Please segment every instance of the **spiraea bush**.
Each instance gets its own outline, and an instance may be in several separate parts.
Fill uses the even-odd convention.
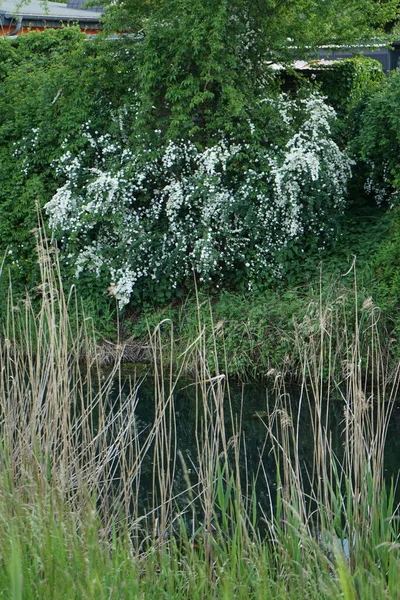
[[[6,217],[0,219],[1,251],[7,250],[5,268],[11,270],[16,288],[32,287],[38,275],[31,232],[37,221],[36,207],[47,205],[46,217],[62,249],[64,275],[104,302],[107,289],[117,297],[120,307],[150,299],[163,303],[193,286],[193,274],[202,285],[246,290],[283,277],[288,263],[302,259],[303,252],[311,247],[322,249],[332,241],[345,201],[351,161],[336,143],[331,129],[336,115],[315,93],[303,92],[296,100],[278,93],[273,73],[267,71],[238,113],[234,107],[221,109],[217,122],[212,121],[213,100],[209,99],[207,127],[180,128],[188,133],[184,139],[170,123],[176,118],[169,96],[153,98],[155,110],[149,107],[143,71],[140,67],[147,46],[138,39],[84,41],[79,32],[68,30],[44,35],[31,35],[13,45],[9,41],[4,86],[0,102],[4,119],[1,127],[0,162],[5,181],[0,190],[0,210]],[[197,122],[190,101],[182,99],[180,111]]]
[[[74,29],[30,35],[16,41],[3,40],[1,74],[3,83],[0,106],[4,118],[0,127],[0,166],[3,182],[0,188],[0,251],[4,259],[4,272],[11,271],[15,293],[33,287],[40,281],[32,233],[37,223],[37,207],[47,206],[44,217],[61,250],[63,278],[76,285],[102,318],[115,310],[115,296],[120,306],[139,310],[147,303],[164,304],[194,288],[194,279],[205,291],[225,289],[242,295],[252,289],[262,290],[282,279],[298,285],[315,272],[326,248],[334,241],[346,204],[351,161],[337,136],[338,120],[328,103],[312,91],[300,90],[296,98],[280,95],[273,72],[253,73],[252,86],[240,102],[231,85],[229,103],[225,96],[229,82],[213,71],[215,85],[193,103],[191,97],[199,81],[188,91],[181,81],[167,81],[164,87],[150,83],[161,79],[150,71],[150,43],[159,28],[144,43],[141,38],[86,40]],[[207,86],[205,64],[199,82]],[[3,304],[8,285],[0,283]]]
[[[276,99],[263,99],[269,116],[279,133],[275,141],[249,123],[247,140],[222,137],[203,149],[187,140],[163,142],[161,136],[159,149],[149,141],[143,148],[133,146],[119,137],[95,133],[90,123],[84,125],[81,135],[87,142],[78,153],[71,152],[69,138],[63,143],[64,154],[53,164],[62,184],[45,207],[51,229],[60,241],[65,265],[71,265],[75,280],[84,277],[85,286],[89,275],[102,280],[103,289],[115,295],[122,309],[129,301],[152,298],[161,302],[167,300],[178,291],[190,287],[194,275],[200,282],[218,287],[239,285],[250,288],[267,280],[284,276],[285,261],[294,245],[300,254],[309,245],[327,246],[335,231],[335,223],[345,207],[347,186],[351,171],[351,161],[331,137],[331,124],[336,114],[318,95],[310,94],[294,100],[282,94]]]

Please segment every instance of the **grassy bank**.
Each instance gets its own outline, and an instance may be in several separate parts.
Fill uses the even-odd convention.
[[[329,334],[330,355],[339,374],[342,362],[347,360],[348,343],[358,334],[361,344],[369,345],[371,321],[376,324],[382,343],[382,353],[393,368],[400,352],[397,281],[399,264],[398,260],[397,217],[372,207],[364,200],[360,200],[360,207],[346,217],[338,243],[329,252],[325,252],[323,262],[319,263],[318,255],[305,256],[299,268],[294,261],[289,279],[260,290],[255,289],[241,293],[228,290],[185,295],[183,300],[161,306],[146,304],[136,309],[134,305],[120,314],[116,308],[99,320],[97,306],[86,305],[92,312],[104,360],[114,359],[123,346],[125,360],[137,362],[152,360],[147,335],[163,321],[164,360],[168,360],[171,342],[174,347],[175,361],[202,331],[209,368],[214,369],[214,357],[225,373],[242,378],[273,377],[279,372],[292,379],[301,379],[303,373],[298,350],[309,346],[312,353],[319,350],[321,328]],[[195,371],[196,353],[186,365],[190,372]],[[324,344],[329,340],[326,334]]]
[[[68,310],[72,328],[76,328],[78,340],[82,321],[95,335],[84,351],[109,366],[122,357],[127,362],[152,364],[152,354],[149,336],[161,322],[164,365],[170,360],[170,350],[173,345],[174,365],[177,369],[180,364],[179,356],[185,357],[184,364],[189,374],[195,371],[198,361],[196,352],[192,352],[188,360],[186,350],[200,333],[204,339],[204,347],[210,372],[216,372],[218,363],[228,375],[242,379],[265,378],[272,381],[278,372],[294,380],[301,380],[303,371],[299,356],[306,346],[313,352],[319,351],[321,328],[330,335],[324,335],[324,344],[329,343],[329,353],[338,377],[347,358],[348,343],[358,334],[362,345],[368,345],[371,322],[376,323],[388,368],[393,368],[400,352],[398,273],[400,264],[398,252],[399,242],[398,213],[371,206],[371,201],[353,193],[351,208],[342,220],[340,237],[332,248],[321,253],[314,249],[288,262],[285,279],[248,290],[238,291],[200,287],[195,294],[187,288],[180,289],[180,296],[171,302],[145,302],[143,298],[119,310],[117,301],[102,286],[94,288],[77,279],[78,291],[65,285],[69,299]],[[0,279],[0,318],[3,327],[8,328],[6,314],[12,310],[14,321],[24,320],[24,292],[18,278],[12,296],[7,298],[9,277],[14,285],[16,273],[10,267],[10,256],[3,256],[3,275]],[[41,285],[29,288],[33,314],[40,306],[42,289]],[[38,248],[39,256],[44,256],[41,248],[45,242],[39,240]],[[359,321],[358,332],[354,326]]]
[[[318,302],[306,346],[296,334],[292,350],[301,383],[300,401],[293,402],[284,380],[276,371],[265,414],[265,448],[261,450],[257,479],[270,503],[261,503],[255,495],[255,483],[246,473],[246,440],[241,429],[240,414],[233,414],[224,362],[219,363],[216,337],[210,349],[200,309],[191,342],[177,357],[171,332],[164,338],[167,323],[156,326],[147,342],[155,375],[153,426],[143,429],[137,414],[141,383],[132,380],[129,393],[122,387],[120,360],[115,360],[110,377],[105,377],[95,351],[89,321],[73,321],[74,300],[64,296],[57,270],[53,271],[51,254],[42,254],[42,299],[39,313],[26,301],[24,312],[10,310],[1,342],[0,387],[1,470],[0,485],[0,596],[6,598],[177,598],[328,598],[399,598],[399,521],[392,488],[383,485],[383,456],[388,425],[398,391],[399,369],[389,370],[375,308],[370,303],[346,313],[346,306],[338,305],[350,333],[342,335],[339,350],[329,326],[333,312]],[[197,456],[189,464],[176,439],[175,389],[183,372],[192,369],[195,398]],[[332,449],[328,405],[340,394],[343,408],[343,455],[340,460]],[[314,446],[313,461],[305,470],[299,450],[299,437],[306,434]],[[152,495],[143,502],[141,480],[152,478]],[[312,431],[301,432],[302,413],[311,412]],[[268,455],[275,461],[276,482],[266,468]],[[111,393],[117,381],[121,392],[117,400]],[[82,354],[93,357],[82,366]]]
[[[278,372],[291,381],[301,381],[303,374],[302,364],[299,358],[302,352],[328,352],[330,368],[334,368],[338,377],[344,362],[348,360],[348,346],[357,334],[363,347],[369,344],[371,323],[375,324],[382,341],[382,354],[386,357],[387,368],[394,368],[399,352],[399,342],[396,330],[396,310],[382,311],[375,299],[373,281],[359,277],[354,263],[345,276],[317,276],[313,284],[242,294],[224,291],[213,297],[205,295],[189,296],[181,305],[171,305],[157,309],[151,307],[134,316],[128,314],[120,323],[120,334],[119,347],[124,346],[125,360],[137,357],[142,361],[150,361],[148,334],[162,321],[163,340],[166,351],[164,359],[168,360],[171,343],[175,349],[175,358],[184,353],[186,348],[199,334],[203,336],[208,365],[211,372],[217,369],[217,363],[223,366],[224,372],[242,379],[266,378],[272,382]],[[191,353],[191,360],[186,360],[185,365],[189,372],[194,372],[197,360],[197,353]],[[114,350],[117,345],[107,340],[100,336],[100,343],[104,349]],[[321,328],[324,334],[321,338]]]

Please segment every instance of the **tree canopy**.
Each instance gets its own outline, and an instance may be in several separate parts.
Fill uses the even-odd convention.
[[[398,0],[307,0],[145,0],[106,0],[107,12],[111,20],[122,28],[130,27],[134,32],[141,29],[148,32],[155,23],[161,24],[165,27],[178,27],[176,38],[195,46],[201,32],[211,32],[210,27],[215,30],[225,25],[235,35],[234,42],[251,38],[251,46],[247,50],[253,50],[258,47],[265,57],[275,58],[276,51],[288,50],[288,40],[294,47],[301,48],[324,44],[346,44],[358,39],[363,39],[398,16],[399,4]],[[186,32],[194,35],[183,40],[179,37],[185,25]]]
[[[247,106],[252,103],[252,98],[265,95],[265,87],[271,85],[271,78],[266,78],[267,64],[283,63],[312,54],[319,45],[346,44],[369,39],[389,21],[396,18],[400,5],[399,0],[305,0],[146,0],[109,0],[106,15],[106,22],[109,28],[135,32],[141,37],[140,50],[136,63],[140,94],[145,114],[153,114],[159,126],[163,127],[163,117],[171,137],[183,136],[209,128],[211,121],[213,130],[235,128],[237,118],[246,117]]]

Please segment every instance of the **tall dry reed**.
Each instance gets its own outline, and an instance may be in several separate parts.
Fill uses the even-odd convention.
[[[64,292],[56,254],[38,230],[38,252],[42,281],[34,303],[27,297],[24,306],[15,307],[10,290],[7,324],[1,338],[0,367],[0,416],[2,477],[0,495],[29,508],[61,503],[80,525],[93,513],[106,546],[117,536],[125,537],[130,551],[136,559],[156,556],[157,567],[150,577],[159,578],[165,559],[199,579],[222,587],[230,563],[229,580],[235,589],[241,577],[262,595],[262,578],[290,594],[295,581],[298,591],[306,581],[312,598],[323,585],[327,596],[350,585],[348,597],[353,597],[353,574],[378,559],[392,565],[398,529],[392,491],[387,497],[383,479],[384,452],[390,416],[398,393],[399,369],[389,374],[379,343],[378,310],[371,302],[355,313],[354,335],[347,337],[345,347],[336,347],[337,327],[346,327],[347,316],[340,300],[320,305],[306,344],[299,332],[296,349],[304,372],[297,399],[280,376],[266,399],[264,447],[260,449],[260,463],[252,482],[246,470],[246,445],[239,414],[233,412],[228,383],[223,371],[209,372],[200,306],[197,337],[175,362],[172,323],[163,323],[149,333],[154,382],[154,421],[146,428],[137,417],[141,381],[123,382],[119,358],[106,376],[96,357],[96,346],[89,322],[70,319],[76,313],[77,295]],[[187,460],[181,451],[177,434],[176,390],[187,363],[198,365],[194,378],[196,455]],[[330,409],[332,402],[340,402],[343,408],[342,457],[336,455],[331,438]],[[310,414],[311,430],[306,433],[313,443],[313,462],[305,465],[300,452],[302,413]],[[143,503],[142,475],[152,464],[152,505]],[[277,493],[271,491],[265,458],[272,452],[278,475]],[[259,506],[254,489],[264,484],[271,507]],[[163,327],[169,327],[170,358],[166,367]],[[393,586],[394,576],[384,576],[379,584],[385,590]],[[178,470],[186,486],[176,485]],[[354,298],[357,306],[357,286],[355,277]],[[142,562],[145,573],[150,566]]]

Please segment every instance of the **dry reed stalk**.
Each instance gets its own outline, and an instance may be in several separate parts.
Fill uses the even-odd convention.
[[[311,537],[316,528],[322,538],[335,531],[335,523],[344,523],[348,538],[351,565],[354,544],[366,537],[373,526],[371,517],[381,495],[384,469],[383,463],[387,432],[394,404],[398,395],[400,375],[400,363],[390,375],[380,347],[379,312],[370,302],[358,310],[357,281],[354,265],[354,300],[355,305],[353,335],[349,336],[348,317],[343,307],[320,301],[318,326],[314,323],[305,347],[302,334],[297,337],[298,351],[302,366],[303,378],[299,402],[293,402],[286,391],[284,382],[280,382],[275,402],[265,426],[281,473],[283,513],[283,519],[290,529],[293,519]],[[309,482],[303,481],[303,470],[299,462],[300,416],[303,411],[309,411],[313,444],[313,463],[307,470]],[[341,402],[343,407],[343,460],[339,460],[332,447],[329,416],[331,402]],[[333,342],[339,338],[338,323],[344,324],[345,354]],[[343,380],[337,380],[338,365],[346,365]]]
[[[31,502],[55,493],[80,516],[92,506],[102,517],[105,538],[118,526],[128,531],[133,549],[139,553],[148,546],[164,551],[173,539],[179,519],[188,512],[192,518],[191,544],[201,543],[209,575],[214,577],[216,535],[220,543],[229,536],[239,541],[244,553],[251,536],[256,537],[249,515],[251,502],[242,489],[241,457],[246,450],[241,431],[241,417],[236,417],[231,406],[228,380],[218,367],[216,337],[214,343],[215,372],[210,373],[200,306],[197,337],[180,357],[176,374],[172,325],[168,323],[170,345],[167,370],[164,365],[163,322],[148,336],[154,364],[154,423],[144,432],[136,420],[141,384],[133,381],[127,391],[123,391],[120,354],[106,378],[96,357],[82,366],[83,349],[93,343],[87,323],[71,322],[70,307],[77,299],[64,294],[56,256],[38,232],[38,248],[42,278],[40,310],[27,300],[24,313],[13,311],[12,294],[9,299],[9,317],[0,354],[0,428],[3,440],[1,459],[9,470],[10,487]],[[383,454],[390,415],[398,389],[399,370],[390,378],[380,350],[376,309],[371,305],[356,313],[355,335],[351,337],[345,329],[346,353],[336,344],[338,323],[346,323],[347,316],[341,302],[324,304],[321,299],[306,348],[298,335],[297,343],[303,374],[299,402],[293,402],[284,380],[279,377],[268,409],[265,446],[260,453],[259,476],[265,475],[266,492],[271,501],[271,514],[265,516],[271,539],[278,547],[282,542],[281,526],[291,537],[296,526],[299,541],[312,552],[317,530],[322,539],[334,530],[339,505],[350,541],[370,527],[365,517],[371,497],[365,498],[368,477],[372,477],[377,499],[382,486]],[[198,365],[195,379],[196,411],[195,439],[197,455],[189,469],[178,447],[175,390],[188,362]],[[343,437],[345,441],[343,462],[340,466],[331,444],[329,412],[333,397],[340,394],[344,405]],[[280,501],[282,523],[278,523],[272,509],[273,500],[262,455],[271,446],[281,477]],[[305,474],[300,454],[301,414],[310,412],[314,454],[313,463]],[[140,499],[142,470],[152,455],[152,507],[144,510]],[[179,455],[187,489],[178,491],[176,478]],[[341,381],[335,376],[344,363],[347,368]],[[117,380],[118,398],[113,400],[113,387]],[[368,331],[370,344],[364,343]]]

